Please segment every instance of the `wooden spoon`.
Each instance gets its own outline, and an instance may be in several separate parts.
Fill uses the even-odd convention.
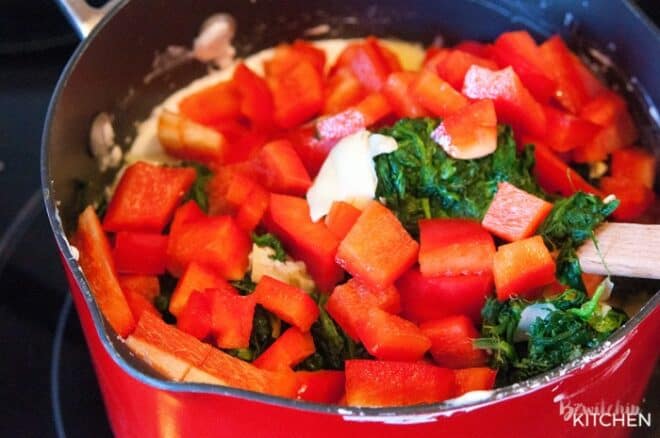
[[[595,234],[600,256],[592,240],[584,243],[578,250],[578,257],[583,271],[587,273],[628,277],[660,279],[660,225],[633,224],[627,223],[604,223],[597,229]]]

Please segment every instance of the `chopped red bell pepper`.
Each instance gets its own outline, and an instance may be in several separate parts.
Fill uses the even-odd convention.
[[[459,50],[448,50],[445,56],[441,56],[439,59],[430,61],[435,63],[435,71],[441,78],[445,80],[456,90],[462,90],[465,75],[472,65],[478,65],[493,70],[497,70],[498,66],[494,61],[476,56],[467,52]]]
[[[469,104],[467,98],[457,91],[447,82],[439,77],[436,73],[426,70],[421,70],[415,80],[411,85],[410,90],[411,94],[415,100],[434,115],[440,117],[446,117],[456,112]]]
[[[205,125],[210,126],[227,119],[234,119],[240,116],[241,100],[238,91],[232,82],[221,82],[217,84],[196,92],[183,98],[178,104],[180,112],[188,118],[195,122]]]
[[[379,407],[413,405],[439,402],[452,397],[454,390],[454,374],[451,370],[439,367],[423,362],[406,362],[359,360],[346,360],[345,365],[346,393],[346,403],[350,406]]]
[[[599,126],[587,120],[577,117],[548,105],[544,107],[547,123],[547,129],[544,142],[556,152],[566,152],[581,146],[584,147],[589,144],[600,129]]]
[[[507,182],[498,183],[498,189],[482,221],[483,227],[495,235],[507,241],[516,241],[532,236],[553,208],[552,204],[518,188]]]
[[[321,139],[325,139],[334,138],[339,139],[372,125],[391,113],[391,108],[386,98],[380,93],[371,93],[357,104],[337,114],[320,119],[316,124],[317,133]]]
[[[599,195],[600,191],[588,183],[584,178],[571,168],[546,146],[537,142],[534,149],[535,161],[533,172],[540,186],[548,193],[557,193],[563,196],[569,196],[578,191]]]
[[[196,177],[196,172],[193,168],[187,167],[176,168],[155,165],[144,162],[137,162],[127,168],[122,177],[108,206],[103,222],[103,229],[110,232],[128,231],[160,233],[169,221],[175,209],[193,183]]]
[[[377,307],[369,307],[360,319],[353,320],[358,337],[369,353],[379,359],[386,360],[415,361],[421,359],[431,346],[431,340],[413,323],[398,316],[390,314]]]
[[[631,147],[617,150],[612,153],[610,171],[613,178],[624,178],[646,187],[652,189],[655,181],[656,159],[654,155],[648,151],[634,147]]]
[[[366,96],[366,91],[360,82],[350,69],[346,68],[340,68],[328,79],[326,87],[324,107],[322,113],[325,114],[335,114],[343,111],[356,104]]]
[[[399,117],[407,117],[414,118],[427,116],[428,112],[413,98],[410,92],[411,84],[414,82],[417,75],[412,72],[393,72],[388,77],[383,87],[382,92],[387,99],[395,114]]]
[[[144,311],[138,321],[135,330],[126,341],[126,345],[139,357],[145,360],[159,373],[170,380],[181,381],[189,370],[193,367],[201,365],[213,349],[210,345],[201,342],[192,336],[163,321],[160,316]]]
[[[294,373],[290,371],[284,372],[278,372],[260,369],[251,364],[212,347],[203,362],[199,365],[191,367],[184,377],[182,381],[203,383],[226,386],[283,397],[295,398],[297,389],[297,380]]]
[[[361,210],[346,202],[342,201],[334,201],[328,213],[325,218],[325,223],[328,228],[338,239],[342,240],[350,230],[357,220],[361,213]]]
[[[392,70],[392,66],[381,50],[378,44],[373,40],[349,44],[340,55],[334,68],[348,67],[368,91],[375,92],[380,91],[385,83],[387,77]]]
[[[220,288],[227,287],[226,281],[218,274],[214,270],[195,262],[189,264],[183,275],[179,280],[170,300],[169,306],[169,310],[173,315],[177,316],[182,312],[186,305],[191,294],[196,291],[203,291],[209,288]]]
[[[339,139],[321,139],[317,138],[316,128],[315,124],[308,124],[288,132],[287,138],[290,140],[294,148],[300,157],[310,176],[314,178],[317,174],[330,151]]]
[[[145,297],[149,302],[153,302],[156,296],[160,295],[160,286],[158,278],[159,277],[146,275],[119,275],[118,278],[119,284],[122,290],[125,294],[129,291],[139,294]]]
[[[371,307],[377,307],[389,313],[395,314],[401,311],[400,297],[397,289],[393,286],[383,289],[373,289],[366,286],[355,279],[350,279],[349,281],[336,287],[330,296],[326,304],[326,310],[333,319],[352,339],[358,340],[357,325],[364,317],[365,312]]]
[[[471,391],[482,390],[491,390],[494,386],[497,373],[497,370],[486,367],[474,367],[470,368],[458,369],[454,370],[455,380],[455,396],[457,397]]]
[[[254,295],[240,296],[236,290],[226,283],[216,289],[207,290],[206,293],[210,295],[211,307],[211,322],[212,330],[216,340],[216,345],[221,348],[248,348],[252,331],[253,319],[256,302]]]
[[[263,220],[268,230],[280,238],[288,252],[296,259],[304,261],[317,286],[321,291],[328,292],[343,278],[343,271],[335,262],[335,257],[339,243],[338,239],[331,233],[323,222],[315,223],[311,221],[308,204],[304,199],[290,196],[271,194],[269,205]]]
[[[420,330],[432,341],[430,351],[436,363],[440,366],[451,368],[462,368],[484,366],[487,360],[487,355],[485,351],[474,347],[472,343],[474,339],[479,337],[479,333],[469,317],[462,315],[454,315],[442,319],[421,323]]]
[[[419,323],[458,314],[468,315],[476,325],[481,321],[480,313],[488,295],[493,291],[493,274],[426,277],[422,275],[418,268],[414,267],[405,273],[396,283],[401,298],[402,316],[414,322]]]
[[[269,193],[259,185],[255,185],[249,193],[248,200],[240,206],[235,216],[236,224],[243,230],[249,232],[253,231],[260,222],[268,206],[269,200]]]
[[[298,384],[297,399],[318,403],[326,403],[331,404],[336,403],[343,397],[345,390],[345,377],[343,371],[329,370],[320,370],[318,371],[299,371],[295,372],[296,377]]]
[[[407,232],[393,213],[377,201],[372,201],[364,210],[354,225],[338,247],[336,258],[337,263],[352,275],[364,283],[374,288],[385,288],[393,284],[398,277],[415,263],[419,245]]]
[[[123,290],[127,303],[136,322],[139,319],[143,312],[148,312],[158,316],[160,316],[160,314],[151,301],[142,295],[131,290]]]
[[[292,128],[308,120],[317,114],[323,108],[323,91],[321,74],[308,61],[302,60],[286,73],[280,76],[269,78],[269,86],[273,96],[275,108],[275,120],[282,128]]]
[[[230,147],[231,140],[215,126],[207,126],[196,122],[180,114],[164,109],[160,114],[158,118],[157,134],[158,140],[166,153],[171,156],[183,160],[188,160],[201,162],[211,166],[226,162],[234,148]],[[232,121],[227,121],[222,124],[228,124],[234,128],[239,123]],[[241,130],[245,129],[239,125]]]
[[[372,36],[368,36],[365,40],[366,43],[372,46],[375,50],[379,52],[391,72],[398,72],[403,70],[401,63],[396,53],[389,48],[385,45],[380,43],[377,37]]]
[[[654,192],[646,186],[639,183],[632,179],[611,177],[603,177],[600,181],[600,187],[604,194],[614,194],[620,200],[620,204],[612,214],[613,218],[620,221],[632,221],[638,218],[653,204],[655,197]]]
[[[135,326],[135,320],[117,278],[109,243],[96,213],[92,207],[88,206],[81,214],[78,219],[78,226],[74,240],[80,254],[78,261],[83,271],[93,297],[104,316],[118,335],[125,337],[132,332]]]
[[[608,90],[607,88],[585,64],[581,61],[579,57],[572,53],[570,57],[573,64],[573,68],[575,68],[577,76],[581,83],[581,88],[585,90],[586,94],[589,99],[593,99],[598,95]]]
[[[486,99],[474,102],[445,118],[442,122],[431,134],[432,138],[446,150],[451,156],[462,159],[469,159],[480,158],[490,154],[497,149],[497,120],[493,100]]]
[[[553,78],[556,82],[557,86],[555,93],[555,98],[565,109],[574,114],[577,114],[588,99],[587,93],[572,57],[572,52],[566,46],[562,39],[559,35],[555,35],[547,40],[540,46],[540,50],[545,62],[549,67],[547,71]]]
[[[209,213],[214,214],[233,214],[237,225],[244,231],[251,232],[260,222],[268,205],[269,193],[259,184],[255,182],[255,178],[238,171],[228,171],[224,170],[216,173],[206,186],[209,200]]]
[[[177,317],[177,328],[182,331],[189,334],[199,340],[203,340],[211,334],[212,327],[211,308],[211,300],[209,295],[206,291],[202,292],[195,291],[191,293],[184,308]]]
[[[493,44],[486,44],[471,40],[464,40],[453,46],[453,50],[459,50],[468,53],[472,54],[481,58],[493,60]]]
[[[511,66],[517,74],[521,81],[537,100],[541,102],[547,102],[555,93],[557,85],[555,81],[547,72],[548,68],[545,64],[541,51],[532,37],[527,31],[514,31],[501,34],[496,40],[492,52],[494,57],[501,68]]]
[[[268,276],[263,276],[259,282],[253,294],[257,303],[273,313],[283,320],[305,332],[309,331],[310,327],[319,315],[319,310],[317,305],[311,297],[303,290],[280,281]]]
[[[511,125],[517,133],[527,132],[533,135],[544,136],[546,129],[546,121],[544,112],[542,107],[524,86],[517,75],[510,66],[496,72],[473,64],[466,74],[464,81],[463,94],[472,99],[493,99],[498,120]]]
[[[279,140],[270,142],[263,146],[259,155],[259,159],[265,176],[264,181],[267,188],[273,192],[280,193],[303,196],[312,184],[310,177],[300,158],[288,140]]]
[[[493,269],[495,285],[498,299],[503,301],[515,295],[527,298],[533,298],[539,287],[552,283],[555,278],[555,263],[543,241],[539,235],[500,246],[495,255]]]
[[[322,75],[324,71],[326,57],[324,51],[303,40],[296,40],[292,45],[282,44],[276,47],[273,58],[264,62],[264,69],[267,76],[281,76],[286,74],[301,62],[307,62],[314,67],[317,72]]]
[[[247,67],[244,63],[240,63],[235,69],[232,81],[240,97],[240,110],[241,114],[249,119],[253,124],[262,129],[270,127],[273,123],[274,111],[273,97],[266,81]]]
[[[492,263],[495,252],[495,246],[492,236],[478,222],[468,219],[437,218],[421,220],[419,222],[420,235],[419,264],[422,275],[430,277],[442,275],[449,275],[490,274],[492,270]]]
[[[253,363],[258,368],[276,371],[279,370],[288,370],[292,368],[316,351],[314,341],[311,334],[308,332],[303,333],[297,327],[290,327],[275,340]]]
[[[115,245],[113,251],[113,258],[118,272],[123,273],[151,275],[157,275],[165,273],[166,261],[166,253],[168,242],[168,236],[151,233],[125,232],[117,232],[115,239]]]

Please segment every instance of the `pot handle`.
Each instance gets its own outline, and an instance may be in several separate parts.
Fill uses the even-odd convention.
[[[120,0],[108,0],[103,6],[98,8],[90,6],[86,0],[57,0],[57,2],[69,21],[73,26],[79,37],[84,40],[102,18],[106,15],[108,11],[120,2]]]

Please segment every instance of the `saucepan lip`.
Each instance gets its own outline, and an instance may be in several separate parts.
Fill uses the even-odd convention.
[[[314,413],[331,414],[363,420],[385,421],[393,417],[411,420],[441,417],[482,408],[492,404],[518,397],[551,385],[556,385],[566,377],[586,367],[606,361],[609,353],[625,342],[627,337],[635,332],[643,321],[660,305],[660,291],[656,292],[642,308],[619,330],[606,342],[577,359],[555,369],[519,383],[490,391],[487,395],[460,403],[444,402],[406,407],[376,408],[363,408],[321,404],[288,399],[227,387],[205,384],[173,382],[148,375],[137,369],[116,349],[104,324],[102,316],[66,236],[59,214],[57,202],[52,195],[53,183],[50,174],[49,153],[55,108],[68,79],[87,48],[102,29],[128,2],[124,1],[108,13],[85,40],[79,45],[66,66],[57,84],[48,109],[42,136],[40,168],[42,190],[47,215],[66,269],[70,271],[71,275],[84,298],[84,302],[91,315],[95,330],[106,352],[124,372],[136,380],[155,389],[177,393],[196,393],[229,397]]]

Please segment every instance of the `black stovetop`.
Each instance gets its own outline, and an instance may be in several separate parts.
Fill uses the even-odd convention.
[[[102,437],[111,435],[102,400],[78,320],[72,308],[65,279],[41,200],[39,173],[40,138],[47,105],[58,77],[78,41],[51,0],[11,1],[9,5],[22,5],[14,9],[5,10],[0,18],[0,189],[0,356],[0,429],[4,436],[39,437],[59,436],[80,437]],[[659,394],[657,373],[648,394]],[[657,412],[657,398],[651,395],[649,408]]]

